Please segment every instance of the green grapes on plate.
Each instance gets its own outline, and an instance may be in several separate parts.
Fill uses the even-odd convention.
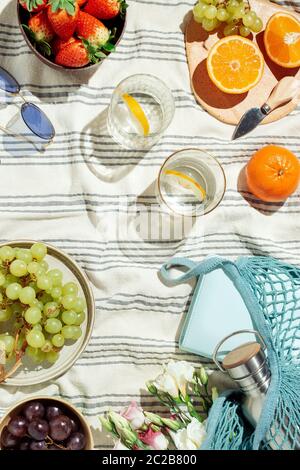
[[[201,24],[203,29],[208,32],[212,32],[223,25],[222,29],[224,36],[239,34],[244,37],[248,36],[252,33],[259,33],[263,28],[263,22],[251,8],[248,0],[199,0],[193,8],[193,13],[194,19],[197,23]]]
[[[0,349],[5,353],[6,361],[14,360],[16,365],[10,370],[15,370],[15,366],[26,356],[36,364],[46,362],[53,364],[58,360],[61,349],[71,341],[77,341],[82,335],[81,325],[85,321],[87,308],[85,299],[79,296],[79,285],[73,281],[64,283],[63,274],[59,269],[50,267],[45,259],[47,252],[47,246],[42,243],[35,243],[28,249],[6,246],[0,247]],[[207,13],[206,20],[211,22],[213,11],[211,4]],[[11,372],[1,373],[3,381],[9,376]]]

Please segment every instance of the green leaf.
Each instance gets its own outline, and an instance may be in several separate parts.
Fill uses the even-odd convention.
[[[126,2],[125,0],[119,0],[120,6],[120,16],[123,18],[125,15],[126,11],[129,6]]]
[[[37,49],[44,55],[50,57],[52,53],[52,50],[50,44],[45,41],[41,41],[36,44]]]
[[[74,16],[76,11],[75,5],[75,1],[77,0],[49,0],[49,4],[51,5],[52,12],[55,13],[58,9],[62,9],[66,11],[70,16]]]
[[[115,45],[111,44],[113,43],[108,42],[102,46],[102,49],[108,52],[111,52],[115,50]]]
[[[33,32],[26,24],[22,24],[22,26],[27,35],[32,42],[35,42],[35,34]]]

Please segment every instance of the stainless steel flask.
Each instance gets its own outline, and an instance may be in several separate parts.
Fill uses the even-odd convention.
[[[243,413],[247,420],[255,427],[259,420],[271,379],[271,373],[266,355],[264,351],[266,347],[262,337],[256,330],[240,330],[224,338],[216,347],[213,354],[213,360],[221,371],[227,373],[237,384],[243,393],[242,408]],[[275,423],[273,428],[268,431],[266,435],[266,439],[272,449],[292,450],[292,446],[291,441],[287,435],[285,429]],[[243,333],[253,333],[259,338],[260,343],[255,341],[246,343],[227,353],[223,359],[221,364],[217,357],[221,346],[232,336]],[[288,416],[285,416],[285,423],[288,424]]]

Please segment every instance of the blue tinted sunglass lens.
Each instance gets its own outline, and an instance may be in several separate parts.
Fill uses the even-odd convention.
[[[32,103],[24,103],[22,107],[21,111],[23,119],[25,123],[34,134],[41,138],[49,141],[54,137],[55,133],[54,127],[48,117],[44,114],[42,110]]]
[[[0,89],[1,89],[9,93],[18,93],[20,89],[19,85],[15,79],[6,71],[0,67]]]

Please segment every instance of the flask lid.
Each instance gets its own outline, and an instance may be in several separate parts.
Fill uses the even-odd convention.
[[[226,370],[234,368],[243,365],[249,361],[261,351],[261,345],[256,342],[250,342],[242,345],[234,349],[225,356],[222,362],[223,368]]]

